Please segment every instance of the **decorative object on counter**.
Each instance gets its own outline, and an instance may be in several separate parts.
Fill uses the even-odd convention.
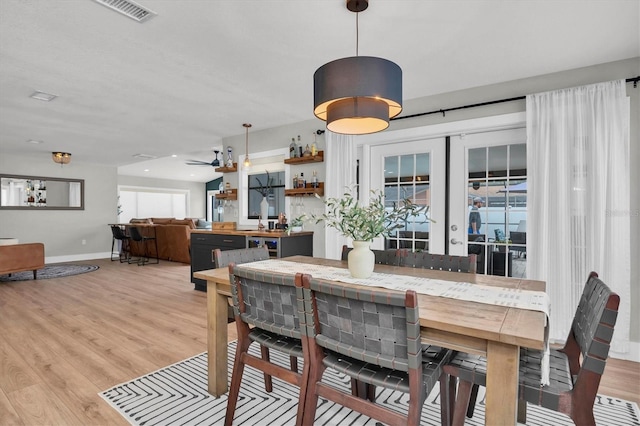
[[[260,203],[260,212],[261,210],[260,219],[268,220],[268,215],[269,203],[266,196],[265,195]]]
[[[61,165],[62,167],[64,164],[68,164],[70,163],[72,154],[71,153],[63,152],[52,152],[52,160],[56,163]]]
[[[409,218],[424,214],[426,220],[432,221],[428,216],[429,206],[422,206],[415,204],[409,199],[405,199],[399,202],[395,207],[390,209],[385,207],[384,195],[382,191],[372,190],[369,205],[361,205],[354,195],[356,187],[352,187],[339,198],[329,198],[324,201],[326,208],[325,214],[319,215],[312,215],[311,219],[316,223],[323,222],[328,226],[335,229],[343,235],[353,239],[355,249],[349,254],[348,263],[350,274],[356,278],[366,278],[372,274],[375,260],[373,252],[369,254],[356,254],[352,264],[352,252],[356,251],[356,242],[362,242],[359,249],[370,250],[369,246],[375,237],[388,236],[391,231],[404,227]]]
[[[289,234],[293,232],[302,232],[304,223],[308,219],[306,215],[302,213],[302,215],[295,218],[291,220],[291,225],[286,233]]]
[[[275,225],[276,229],[287,229],[288,227],[286,215],[282,212],[280,212],[278,218],[278,223]]]
[[[267,176],[266,179],[266,184],[263,184],[261,180],[256,176],[255,178],[261,187],[257,188],[253,188],[262,195],[262,199],[260,203],[260,212],[261,210],[260,218],[264,220],[268,220],[268,215],[269,203],[267,198],[271,192],[271,188],[272,184],[271,179],[269,172],[265,170]]]
[[[328,129],[335,133],[359,135],[382,131],[389,126],[389,119],[398,115],[402,110],[402,69],[392,61],[382,58],[358,55],[358,21],[359,13],[368,7],[368,0],[347,0],[346,5],[349,10],[356,13],[356,55],[332,61],[318,68],[314,74],[314,114],[320,119],[326,121]]]
[[[244,123],[243,126],[246,130],[245,145],[245,154],[246,152],[245,158],[243,164],[244,168],[247,169],[251,166],[251,162],[249,157],[248,138],[248,134],[249,128],[253,126],[252,125],[248,123]]]
[[[264,224],[262,222],[262,216],[260,216],[258,220],[258,230],[262,232],[265,228]]]

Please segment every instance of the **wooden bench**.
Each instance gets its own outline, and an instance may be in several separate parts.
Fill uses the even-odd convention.
[[[45,266],[44,247],[44,243],[25,243],[27,244],[0,245],[0,275],[9,274],[17,272],[33,270],[34,279],[37,279],[37,270]]]

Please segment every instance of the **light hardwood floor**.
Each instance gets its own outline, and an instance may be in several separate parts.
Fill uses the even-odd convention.
[[[128,425],[126,421],[99,397],[97,393],[115,385],[200,353],[206,351],[206,294],[194,290],[189,280],[189,265],[162,261],[158,264],[141,267],[106,260],[82,262],[100,265],[99,271],[65,278],[9,283],[0,283],[0,425]],[[609,360],[599,393],[640,402],[640,364],[625,361]],[[229,338],[235,339],[235,326],[230,323]]]

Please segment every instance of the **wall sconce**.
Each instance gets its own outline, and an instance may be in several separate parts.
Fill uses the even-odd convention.
[[[61,152],[52,152],[52,160],[56,163],[61,165],[68,164],[70,163],[72,154],[71,153]]]

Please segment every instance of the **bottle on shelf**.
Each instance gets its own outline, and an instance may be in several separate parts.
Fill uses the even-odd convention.
[[[298,188],[298,176],[299,175],[295,174],[293,180],[293,184],[292,188]]]
[[[311,154],[312,156],[316,156],[318,152],[316,140],[316,134],[314,131],[313,136],[314,134],[314,140],[311,145]]]
[[[295,158],[298,156],[297,153],[297,147],[295,142],[295,138],[292,138],[292,141],[289,148],[289,152],[290,158]]]
[[[317,188],[318,186],[317,173],[314,169],[312,179],[312,185],[311,183],[312,188]]]
[[[304,177],[304,173],[300,173],[300,177],[298,180],[299,189],[300,188],[306,188],[306,181]]]
[[[306,157],[310,157],[312,154],[309,145],[307,144],[303,153],[303,156]]]

